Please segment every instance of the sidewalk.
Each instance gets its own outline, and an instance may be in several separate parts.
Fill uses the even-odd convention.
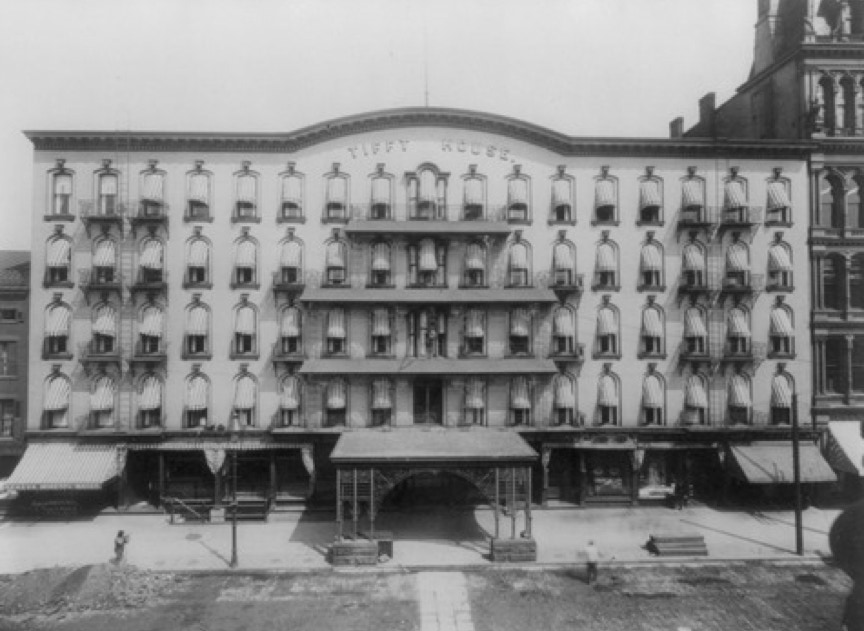
[[[652,532],[696,532],[704,536],[709,552],[708,560],[802,559],[795,555],[794,515],[790,510],[759,513],[724,511],[698,506],[676,511],[660,507],[537,510],[532,512],[534,536],[538,545],[538,564],[582,564],[581,550],[589,539],[594,539],[606,563],[659,563],[685,561],[687,557],[652,558],[642,547]],[[127,562],[143,568],[157,570],[226,570],[231,551],[231,524],[198,525],[194,524],[170,525],[163,515],[110,514],[83,521],[0,521],[0,574],[23,572],[37,568],[105,563],[113,556],[113,538],[120,528],[132,534],[127,549]],[[394,558],[382,567],[439,567],[492,565],[484,556],[488,551],[487,537],[495,530],[492,511],[484,508],[473,511],[437,511],[380,514],[375,529],[395,533]],[[325,550],[336,534],[336,525],[328,513],[289,513],[268,522],[239,522],[238,527],[239,570],[315,571],[329,569]],[[804,514],[804,554],[811,559],[829,555],[828,532],[839,511],[810,508]],[[501,519],[501,536],[510,536],[510,520]],[[525,527],[520,515],[516,534]]]

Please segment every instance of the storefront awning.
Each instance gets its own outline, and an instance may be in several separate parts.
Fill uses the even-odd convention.
[[[359,432],[342,434],[330,456],[331,461],[336,465],[357,464],[391,464],[443,462],[528,464],[535,461],[538,455],[516,432],[472,429],[467,431],[399,429],[387,432]]]
[[[398,304],[439,304],[494,303],[498,304],[519,303],[554,303],[558,301],[553,290],[537,287],[514,288],[429,289],[381,289],[367,288],[353,291],[342,288],[319,288],[307,289],[300,299],[306,303],[364,304],[375,303]]]
[[[77,490],[99,490],[110,480],[118,475],[118,461],[115,445],[77,444],[62,442],[48,442],[44,443],[30,443],[12,475],[7,482],[7,488],[20,491]]]
[[[169,442],[130,443],[126,447],[131,451],[187,451],[220,449],[242,451],[257,451],[279,449],[310,449],[311,445],[305,444],[274,442],[270,442],[266,440],[242,437],[236,441],[231,441],[227,435],[224,440],[210,439],[185,439]]]
[[[554,374],[558,372],[553,361],[547,359],[527,358],[485,359],[409,358],[398,360],[383,359],[363,360],[321,358],[306,360],[299,370],[300,374],[342,375],[351,374],[364,374],[445,375],[530,374]]]
[[[732,473],[752,484],[790,483],[794,482],[792,442],[766,442],[743,445],[731,446],[732,463]],[[836,482],[836,476],[819,452],[816,445],[809,443],[801,443],[799,447],[800,459],[800,478],[803,483]]]
[[[831,421],[828,425],[829,430],[826,451],[827,458],[834,469],[855,475],[864,476],[864,439],[861,432],[861,423],[857,421]]]

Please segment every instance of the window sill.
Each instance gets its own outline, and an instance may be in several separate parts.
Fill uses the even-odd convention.
[[[391,283],[382,284],[372,283],[368,283],[364,286],[367,288],[378,289],[395,289],[395,284]]]
[[[43,216],[44,221],[61,221],[74,222],[76,217],[72,214],[48,214]]]
[[[576,226],[576,220],[564,220],[550,219],[546,222],[551,226]]]
[[[260,283],[254,282],[256,283],[231,283],[229,287],[233,290],[241,289],[258,290],[260,289]]]
[[[328,289],[352,289],[351,283],[341,283],[337,284],[331,283],[325,283],[327,282],[321,284],[321,288]]]
[[[595,219],[591,221],[591,226],[608,226],[615,227],[619,226],[620,222],[619,220],[609,220],[603,221]]]
[[[204,217],[200,217],[184,216],[183,221],[186,223],[212,223],[214,220],[212,216]]]
[[[183,286],[184,289],[212,289],[212,282],[206,282],[196,283],[192,282],[184,281]]]
[[[789,228],[793,227],[793,222],[789,221],[778,221],[767,220],[763,223],[767,227],[784,227]]]
[[[366,358],[371,359],[380,359],[391,360],[396,358],[396,355],[392,353],[367,353]]]
[[[322,352],[322,358],[345,359],[351,359],[347,351],[342,352]]]
[[[427,284],[429,285],[421,284],[408,284],[405,288],[412,289],[447,289],[449,285],[445,284]]]
[[[212,359],[212,353],[193,353],[183,352],[181,356],[182,360],[197,360],[208,361]]]
[[[620,360],[621,358],[621,353],[612,353],[596,352],[591,356],[595,359],[599,359]]]
[[[769,293],[794,292],[795,290],[794,285],[773,285],[771,286],[766,286],[765,291]]]
[[[48,360],[69,361],[73,359],[73,353],[42,353],[42,359],[47,361]]]
[[[240,352],[242,353],[234,352],[229,352],[229,359],[234,360],[258,360],[261,355],[257,352]]]
[[[530,359],[535,357],[535,354],[532,352],[524,352],[512,353],[513,352],[505,354],[505,359]]]
[[[347,217],[343,218],[344,217],[321,217],[321,224],[346,224],[350,221]]]
[[[511,225],[525,225],[527,226],[532,224],[532,219],[525,219],[507,218],[507,223]]]
[[[506,284],[503,286],[507,289],[533,289],[535,285],[531,284]]]
[[[664,352],[640,352],[636,354],[638,359],[651,359],[664,360],[667,358],[667,354]]]
[[[261,217],[246,217],[232,216],[231,222],[237,224],[254,224],[261,223]]]
[[[459,284],[457,289],[463,289],[467,290],[476,289],[489,289],[489,284]]]
[[[635,225],[642,227],[662,227],[665,225],[665,221],[661,220],[643,221],[645,220],[637,220]]]
[[[666,285],[643,285],[639,284],[641,285],[637,285],[637,291],[642,292],[665,292],[667,288]]]
[[[42,286],[47,289],[50,288],[65,288],[69,289],[74,288],[74,283],[71,281],[57,281],[53,282],[49,281],[45,281]]]
[[[768,352],[765,356],[769,359],[773,359],[794,360],[797,354],[794,352]]]
[[[620,285],[614,285],[592,284],[592,290],[597,291],[611,291],[615,292],[620,291]]]
[[[277,224],[306,224],[306,219],[303,215],[299,217],[277,217]]]

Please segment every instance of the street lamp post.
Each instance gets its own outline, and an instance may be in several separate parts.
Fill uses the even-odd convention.
[[[799,427],[798,420],[797,395],[792,395],[791,421],[793,468],[794,499],[795,527],[796,554],[800,556],[803,555],[803,527],[802,504],[800,460]]]
[[[237,545],[237,454],[236,445],[234,445],[235,448],[231,450],[232,499],[231,503],[232,519],[231,517],[232,541],[230,565],[231,568],[236,568],[238,564]],[[232,413],[231,422],[231,442],[235,444],[238,440],[238,415],[236,410]]]

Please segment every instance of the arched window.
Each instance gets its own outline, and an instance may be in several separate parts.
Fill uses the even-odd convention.
[[[184,398],[184,419],[186,428],[195,428],[207,426],[209,421],[208,414],[210,403],[210,380],[202,373],[196,372],[186,379]]]
[[[46,246],[46,277],[45,282],[46,286],[60,286],[71,285],[70,273],[71,267],[71,259],[72,243],[70,238],[61,235],[48,239]]]
[[[111,170],[105,170],[97,173],[97,214],[105,216],[117,215],[118,208],[119,173]]]
[[[728,419],[731,424],[745,424],[749,423],[752,417],[752,404],[751,383],[748,377],[744,374],[733,374],[728,381],[727,406]]]
[[[528,177],[521,174],[519,166],[515,165],[513,174],[508,176],[507,183],[507,220],[513,222],[530,222],[530,181]]]
[[[370,403],[370,414],[373,427],[389,426],[392,422],[393,412],[393,402],[394,398],[393,393],[394,388],[392,380],[380,377],[375,379],[371,382]]]
[[[783,242],[777,241],[769,247],[768,254],[768,287],[773,290],[790,290],[794,287],[793,276],[792,251],[789,245]]]
[[[114,424],[114,419],[116,388],[114,380],[106,374],[95,377],[91,385],[90,396],[90,427],[95,429],[112,427]]]
[[[280,399],[279,418],[282,427],[300,426],[300,411],[302,407],[302,395],[301,382],[298,376],[289,374],[284,377],[280,383]]]
[[[510,287],[526,287],[532,285],[531,261],[531,252],[530,245],[523,240],[519,240],[510,244],[508,259],[508,274]]]
[[[526,355],[532,353],[532,319],[530,311],[524,307],[514,309],[510,313],[510,321],[509,350],[511,355]]]
[[[143,284],[163,282],[164,258],[164,243],[159,239],[152,236],[141,241],[139,249],[139,268],[138,281]]]
[[[472,242],[467,245],[465,258],[463,282],[466,287],[482,287],[486,286],[486,250],[484,244],[477,242]]]
[[[50,205],[51,211],[45,214],[61,218],[72,215],[72,207],[71,203],[74,183],[74,176],[73,172],[67,169],[61,167],[52,171],[50,175],[50,188],[51,194]]]
[[[608,169],[604,167],[603,171],[603,175],[595,180],[594,223],[599,224],[618,224],[618,179],[607,175]]]
[[[742,223],[749,220],[748,205],[748,184],[745,179],[737,176],[733,169],[733,175],[726,179],[724,183],[724,221],[732,223]]]
[[[463,216],[464,220],[479,220],[483,219],[485,215],[486,199],[485,191],[486,185],[485,177],[476,173],[476,167],[471,165],[469,174],[463,177]]]
[[[523,425],[527,426],[532,424],[532,384],[526,376],[516,376],[511,380],[510,387],[510,407],[509,411],[510,419],[510,424],[516,426]]]
[[[302,322],[300,310],[294,306],[290,306],[282,310],[280,324],[280,352],[284,355],[298,355],[302,353]]]
[[[553,339],[552,350],[553,354],[560,355],[576,355],[576,336],[575,311],[569,306],[563,305],[556,307],[553,316],[553,326],[552,335]]]
[[[43,415],[43,426],[47,429],[65,428],[69,426],[70,409],[71,382],[68,376],[60,372],[53,372],[46,380],[44,386]]]
[[[338,171],[338,165],[334,165],[334,170],[325,177],[326,194],[325,221],[338,222],[346,221],[348,217],[349,181],[349,175]]]
[[[652,240],[646,242],[641,249],[640,260],[640,289],[647,290],[663,290],[665,284],[664,273],[664,264],[663,247],[657,242]]]
[[[858,175],[850,180],[850,186],[846,196],[846,222],[849,228],[856,229],[860,229],[864,228],[864,209],[861,202],[861,188],[864,177]]]
[[[699,356],[706,355],[708,351],[708,340],[707,321],[704,308],[699,306],[692,306],[687,308],[684,314],[684,353],[689,356]]]
[[[441,173],[432,165],[426,164],[420,166],[416,172],[407,174],[408,197],[409,203],[409,219],[429,220],[434,219],[446,219],[447,174]]]
[[[185,283],[187,287],[201,286],[205,287],[211,284],[210,265],[210,241],[200,237],[191,238],[187,243],[187,258]]]
[[[663,221],[663,183],[661,179],[649,176],[640,179],[639,188],[639,224],[660,225]]]
[[[842,310],[845,308],[846,284],[846,260],[842,255],[830,254],[821,259],[822,267],[822,291],[823,307],[827,309],[836,310]]]
[[[618,314],[616,309],[610,305],[599,308],[597,316],[597,334],[595,351],[595,355],[602,357],[616,357],[620,355],[619,334],[619,327]]]
[[[766,207],[767,213],[766,220],[766,224],[776,224],[787,225],[791,224],[791,210],[790,191],[791,185],[788,179],[780,177],[767,181],[767,202]]]
[[[201,163],[198,163],[196,170],[192,171],[187,174],[187,202],[186,215],[185,219],[188,221],[212,221],[211,207],[212,173],[201,169]]]
[[[162,382],[158,376],[152,373],[148,373],[143,376],[139,382],[139,386],[137,390],[138,400],[138,427],[143,428],[161,427],[162,423],[163,393],[163,386]]]
[[[640,335],[641,344],[640,351],[640,357],[662,357],[665,353],[664,315],[661,309],[656,305],[650,304],[642,310],[642,315]]]
[[[283,222],[302,221],[304,213],[304,197],[305,179],[303,175],[295,171],[293,163],[289,163],[289,167],[287,172],[281,175],[281,196],[279,214],[279,221]]]
[[[471,377],[466,380],[464,402],[464,412],[465,424],[482,426],[486,424],[486,399],[487,389],[485,380],[478,377]]]
[[[93,337],[90,346],[90,352],[96,354],[111,354],[116,352],[117,346],[116,342],[118,321],[117,318],[117,311],[110,303],[102,302],[95,306],[92,313],[92,329]]]
[[[347,285],[347,247],[345,243],[334,239],[326,244],[326,256],[325,260],[326,272],[326,284],[333,286],[343,286]]]
[[[794,406],[794,381],[789,373],[779,372],[772,377],[771,389],[770,412],[772,424],[791,424],[792,420],[792,415],[796,413]]]
[[[92,262],[91,283],[95,285],[106,285],[116,282],[117,249],[114,241],[106,236],[95,241]]]
[[[618,290],[619,286],[618,259],[618,249],[615,243],[608,240],[603,240],[597,245],[596,254],[594,276],[594,289]]]
[[[708,422],[708,380],[706,376],[699,373],[688,375],[685,388],[684,408],[682,417],[682,421],[686,424],[696,424],[703,425]]]
[[[371,285],[382,287],[392,286],[391,257],[391,247],[387,242],[381,241],[372,242],[371,248],[370,267],[371,265],[370,273]]]
[[[280,248],[280,267],[279,278],[281,284],[290,285],[302,284],[303,280],[303,246],[302,242],[294,238],[281,241]]]
[[[137,355],[150,355],[164,352],[162,344],[164,325],[164,314],[162,308],[158,305],[151,303],[141,308],[138,329],[139,339],[135,350]]]
[[[854,77],[849,76],[845,76],[840,80],[837,93],[841,96],[842,101],[839,105],[836,116],[837,120],[838,135],[853,135],[856,131],[856,89]]]
[[[560,240],[554,244],[552,253],[553,273],[553,277],[555,285],[562,287],[576,286],[576,258],[575,247],[570,241]]]
[[[394,176],[384,173],[382,164],[378,166],[378,171],[370,177],[371,219],[379,220],[392,219],[392,199],[393,177]]]
[[[576,385],[575,378],[568,373],[562,373],[555,376],[553,380],[553,409],[555,421],[559,425],[575,425],[576,421]]]
[[[724,281],[727,288],[742,288],[750,285],[750,263],[749,248],[742,241],[735,241],[729,244],[726,252],[725,271],[726,273]]]
[[[210,357],[210,312],[208,307],[202,303],[197,302],[187,307],[184,340],[184,358],[201,358]]]
[[[232,281],[232,287],[255,287],[259,286],[257,270],[258,246],[256,241],[248,237],[244,237],[235,241],[234,262],[234,271]]]
[[[426,238],[408,246],[408,281],[410,286],[427,287],[446,287],[447,283],[446,269],[447,247],[445,243],[436,241],[430,238]]]
[[[248,162],[244,162],[242,170],[234,174],[235,198],[234,213],[231,219],[236,222],[241,222],[260,221],[258,214],[258,174],[250,170]]]
[[[45,336],[43,350],[44,359],[63,358],[71,357],[69,338],[71,329],[72,311],[68,304],[57,301],[48,306],[45,312]]]
[[[467,311],[465,318],[463,338],[463,353],[467,355],[482,355],[486,353],[486,315],[483,310],[476,308],[472,308]]]
[[[650,372],[643,378],[642,393],[642,420],[645,425],[663,425],[666,421],[666,405],[665,382],[661,375],[655,372]]]
[[[734,307],[729,310],[727,317],[727,325],[726,356],[733,356],[748,355],[751,351],[751,339],[750,316],[749,312],[742,307]]]
[[[854,309],[864,309],[864,254],[859,253],[852,256],[849,265],[848,281],[849,289],[850,307]]]
[[[705,200],[705,183],[702,178],[694,175],[690,175],[681,181],[682,188],[681,209],[681,223],[686,224],[695,224],[704,223],[707,218],[705,211],[706,207]]]
[[[140,173],[140,199],[139,216],[144,217],[157,217],[163,215],[164,203],[165,172],[155,168],[155,161],[152,167]]]
[[[559,167],[559,174],[553,178],[552,183],[551,222],[556,223],[569,223],[575,221],[574,206],[574,195],[575,183],[573,177],[563,174],[563,168]]]
[[[842,229],[845,224],[845,185],[842,177],[838,173],[830,172],[820,180],[820,212],[817,220],[819,225],[825,228]]]
[[[700,243],[693,241],[684,246],[682,253],[682,275],[681,282],[682,286],[692,289],[704,288],[707,286],[706,279],[706,259],[704,247]]]
[[[234,379],[234,390],[233,409],[237,414],[240,427],[254,427],[257,423],[257,410],[258,384],[254,377],[250,374],[242,372]]]
[[[380,307],[372,310],[371,314],[370,331],[370,346],[372,355],[381,356],[388,356],[392,354],[392,316],[390,310],[385,307]]]
[[[257,310],[253,304],[247,302],[243,302],[235,308],[234,317],[234,334],[231,352],[232,358],[236,358],[257,357],[258,353],[257,318]]]
[[[795,341],[793,317],[792,311],[787,305],[776,305],[771,309],[770,316],[769,334],[772,356],[793,357],[795,352]]]
[[[347,409],[348,389],[345,380],[340,378],[336,378],[327,383],[325,390],[325,405],[324,405],[326,417],[325,423],[327,427],[345,426],[347,418]]]
[[[337,307],[332,309],[327,313],[326,324],[326,354],[335,355],[347,353],[347,341],[346,318],[345,309]]]
[[[600,376],[598,383],[597,408],[597,414],[596,419],[599,424],[604,425],[618,425],[620,421],[620,396],[619,379],[614,373],[606,372]]]

